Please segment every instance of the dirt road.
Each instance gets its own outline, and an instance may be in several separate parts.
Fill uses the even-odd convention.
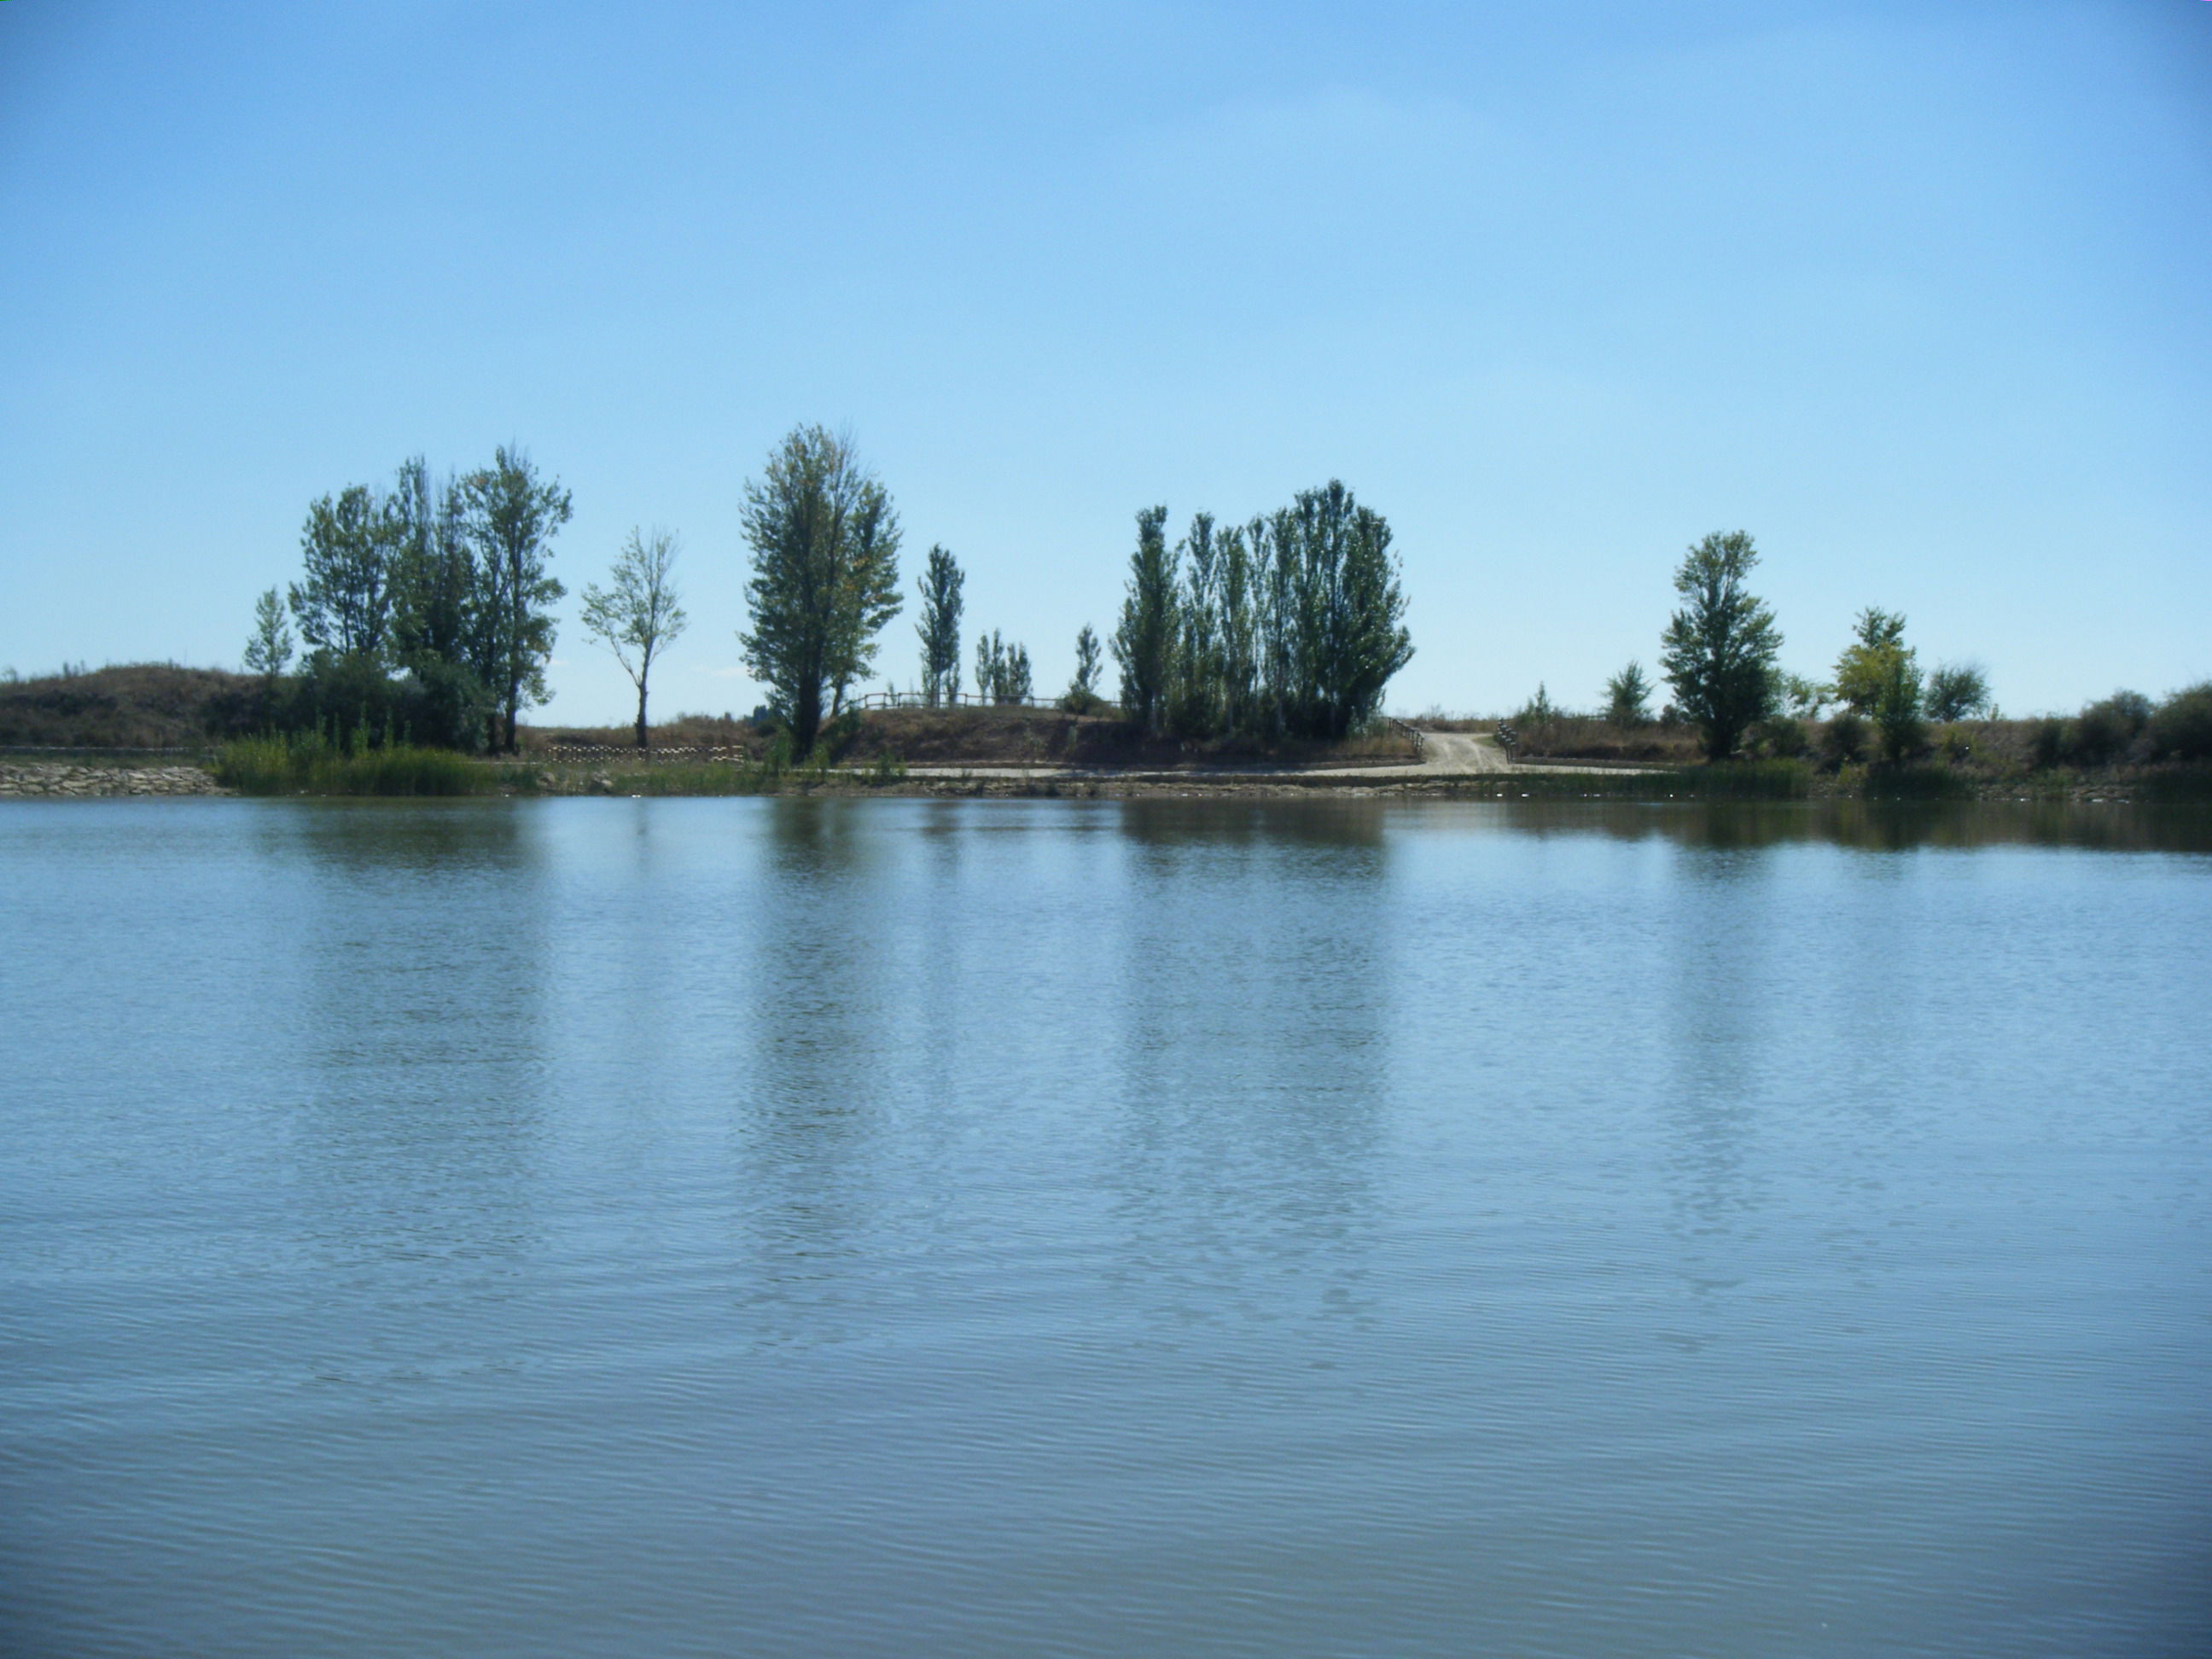
[[[1509,771],[1512,769],[1509,757],[1491,740],[1468,733],[1424,730],[1422,761],[1419,771],[1458,775]]]

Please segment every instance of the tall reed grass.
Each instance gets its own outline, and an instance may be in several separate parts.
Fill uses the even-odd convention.
[[[500,779],[490,769],[477,766],[455,752],[401,743],[349,750],[314,732],[236,739],[224,744],[216,757],[215,775],[219,783],[248,795],[409,796],[465,796],[497,788]]]

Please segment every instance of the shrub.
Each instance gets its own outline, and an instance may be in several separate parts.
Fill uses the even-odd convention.
[[[2148,724],[2153,711],[2148,699],[2138,693],[2122,691],[2084,708],[2078,717],[2068,725],[2063,747],[2064,758],[2075,764],[2093,767],[2110,764],[2123,758]]]
[[[1793,715],[1772,715],[1755,728],[1755,748],[1763,755],[1782,758],[1798,758],[1808,752],[1809,742],[1803,723]]]
[[[1821,751],[1823,761],[1832,768],[1860,762],[1865,758],[1871,731],[1869,720],[1856,710],[1848,708],[1839,710],[1826,722],[1822,733]]]
[[[2152,752],[2155,758],[2199,761],[2212,760],[2212,679],[2172,693],[2151,715],[2147,727]]]
[[[2029,755],[2032,765],[2037,770],[2047,770],[2058,765],[2065,751],[2066,727],[2057,716],[2045,716],[2034,723],[2029,739]]]
[[[1989,712],[1990,700],[1986,673],[1978,664],[1941,665],[1928,676],[1925,702],[1928,716],[1939,722],[1952,722]]]

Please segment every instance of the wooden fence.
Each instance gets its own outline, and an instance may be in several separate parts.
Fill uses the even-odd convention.
[[[561,763],[618,764],[709,763],[744,762],[750,756],[742,745],[672,744],[641,750],[631,744],[549,744],[529,748],[519,757],[489,757],[494,760],[540,761]]]
[[[847,701],[846,708],[860,710],[939,707],[988,708],[993,707],[1017,707],[1062,711],[1066,701],[1063,696],[1030,696],[1017,699],[993,697],[963,692],[941,695],[933,703],[920,691],[875,691]],[[1091,705],[1091,712],[1120,714],[1118,706],[1102,699]]]

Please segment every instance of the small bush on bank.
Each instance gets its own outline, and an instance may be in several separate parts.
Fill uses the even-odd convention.
[[[2212,761],[2212,679],[2174,692],[2150,715],[2147,729],[2153,757],[2159,760]]]
[[[2028,759],[2032,769],[2039,771],[2049,770],[2059,765],[2063,758],[2066,747],[2066,724],[2057,716],[2046,716],[2034,722],[2028,739]]]
[[[1795,716],[1782,714],[1769,718],[1754,729],[1753,751],[1769,758],[1796,759],[1807,754],[1810,745],[1804,723]]]
[[[1870,723],[1857,711],[1847,708],[1839,711],[1826,721],[1821,735],[1820,751],[1824,764],[1833,769],[1865,762],[1872,733]]]
[[[2147,727],[2154,713],[2148,699],[2137,693],[2122,691],[2084,708],[2078,717],[2065,727],[2062,741],[2062,758],[2074,765],[2092,767],[2109,765],[2127,757],[2129,751]]]

